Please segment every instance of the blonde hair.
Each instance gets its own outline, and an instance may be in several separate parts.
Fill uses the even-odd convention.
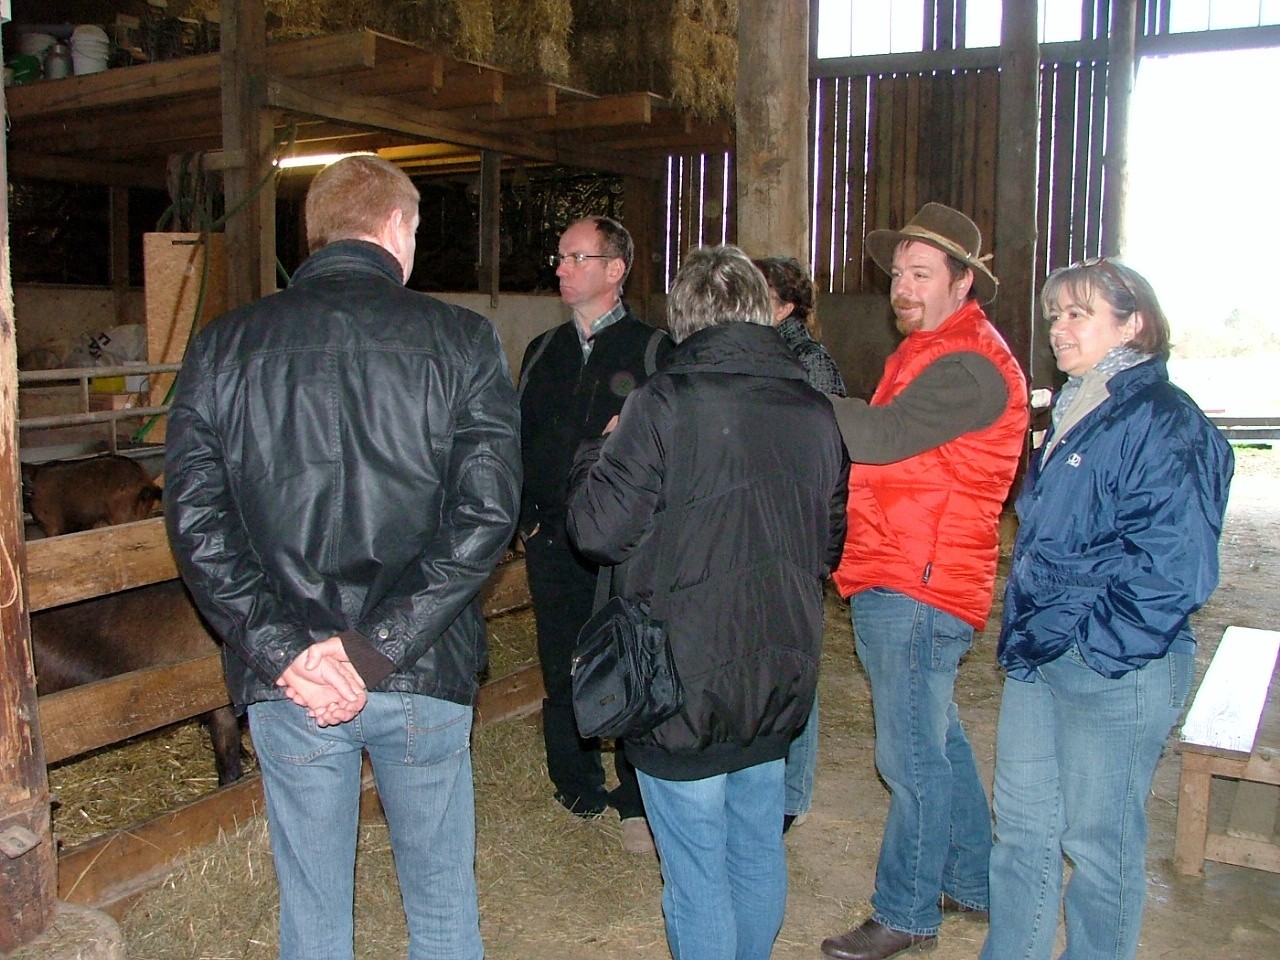
[[[420,193],[405,173],[393,164],[373,154],[357,154],[339,160],[324,168],[314,179],[308,191],[305,204],[306,229],[308,248],[312,254],[335,241],[376,235],[390,214],[398,208],[408,222],[417,215]]]

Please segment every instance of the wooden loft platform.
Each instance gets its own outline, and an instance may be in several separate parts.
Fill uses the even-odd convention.
[[[267,45],[265,103],[278,135],[291,122],[298,124],[293,156],[374,149],[411,171],[477,169],[484,151],[532,162],[557,163],[634,177],[659,176],[659,160],[670,153],[731,148],[734,137],[728,123],[700,124],[651,93],[599,96],[513,74],[491,66],[457,60],[372,31],[361,31]],[[10,176],[134,187],[164,187],[167,159],[176,154],[208,151],[207,167],[239,167],[242,157],[216,155],[223,148],[222,65],[217,53],[63,79],[38,81],[6,89]]]

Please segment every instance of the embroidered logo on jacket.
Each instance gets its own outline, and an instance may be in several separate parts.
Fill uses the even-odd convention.
[[[1067,464],[1072,467],[1078,467],[1082,462],[1081,456],[1077,453],[1072,453],[1067,459]]]

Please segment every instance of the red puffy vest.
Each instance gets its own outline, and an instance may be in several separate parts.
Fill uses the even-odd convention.
[[[842,559],[833,579],[843,597],[874,586],[896,590],[953,615],[981,630],[990,611],[999,546],[998,518],[1017,469],[1028,427],[1027,386],[1022,372],[1005,342],[972,299],[933,331],[912,333],[887,360],[883,377],[870,404],[886,405],[930,363],[949,353],[975,352],[993,361],[1009,388],[1005,409],[992,425],[966,434],[916,456],[889,465],[854,465],[850,475],[847,536]]]

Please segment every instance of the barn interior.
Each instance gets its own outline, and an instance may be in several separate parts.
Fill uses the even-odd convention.
[[[300,199],[321,158],[369,149],[405,168],[424,195],[413,287],[476,310],[495,322],[513,372],[533,336],[566,318],[545,260],[563,226],[590,212],[624,221],[638,244],[626,302],[651,322],[663,323],[665,291],[688,248],[733,241],[753,255],[792,254],[813,267],[822,337],[854,395],[869,396],[895,343],[884,278],[862,251],[870,230],[901,225],[927,200],[964,209],[980,227],[1002,287],[992,315],[1036,388],[1057,385],[1034,303],[1050,269],[1093,256],[1123,254],[1128,104],[1140,59],[1203,50],[1280,47],[1278,16],[1260,11],[1247,25],[1180,27],[1180,0],[1034,0],[1003,4],[997,44],[965,42],[978,1],[891,0],[923,12],[912,42],[877,52],[818,57],[817,22],[838,0],[163,0],[10,0],[2,40],[7,65],[33,34],[69,42],[76,25],[100,25],[110,41],[108,68],[6,85],[5,187],[0,345],[6,446],[0,513],[9,579],[21,600],[0,610],[0,758],[7,771],[0,832],[22,838],[0,865],[0,884],[24,907],[0,921],[0,952],[45,931],[58,900],[124,913],[189,854],[261,811],[257,778],[212,791],[193,814],[156,816],[146,827],[57,851],[50,829],[47,766],[225,703],[216,660],[102,691],[34,697],[27,615],[177,576],[159,519],[26,543],[18,465],[119,450],[158,470],[166,392],[190,332],[227,308],[271,293],[306,256]],[[1179,756],[1171,749],[1157,784],[1164,838],[1153,842],[1160,936],[1146,955],[1271,956],[1280,948],[1274,786],[1254,800],[1272,815],[1260,848],[1223,852],[1187,879],[1172,864]],[[842,889],[839,871],[872,863],[882,809],[864,737],[824,742],[828,756],[848,745],[868,787],[854,805],[838,784],[855,766],[849,757],[828,771],[826,827],[795,840],[804,889],[818,900],[777,956],[814,956],[819,925],[835,930],[868,894],[864,876]],[[627,863],[620,874],[651,902],[624,933],[568,939],[503,918],[498,939],[517,957],[663,956],[655,872]],[[1238,522],[1243,578],[1257,578],[1242,602],[1250,625],[1274,630],[1274,514]],[[517,658],[479,705],[485,725],[536,723],[537,667]],[[830,641],[829,701],[862,683],[846,642]],[[490,613],[508,617],[526,592],[516,562],[490,587]],[[1044,41],[1042,14],[1064,2],[1079,13],[1076,39]],[[1175,931],[1180,910],[1212,926],[1231,910],[1230,936]],[[573,916],[540,900],[522,912],[568,927]],[[1201,626],[1206,641],[1240,619],[1221,606]],[[162,683],[164,707],[140,717],[130,704]],[[1258,456],[1258,506],[1275,487],[1265,450]],[[955,937],[940,956],[977,956],[972,938]],[[584,838],[584,857],[617,859],[595,834]],[[134,346],[127,358],[104,347],[103,335]],[[993,680],[969,704],[989,707]],[[973,658],[992,660],[991,635]],[[1276,752],[1263,759],[1275,783]],[[846,852],[826,867],[834,843]]]

